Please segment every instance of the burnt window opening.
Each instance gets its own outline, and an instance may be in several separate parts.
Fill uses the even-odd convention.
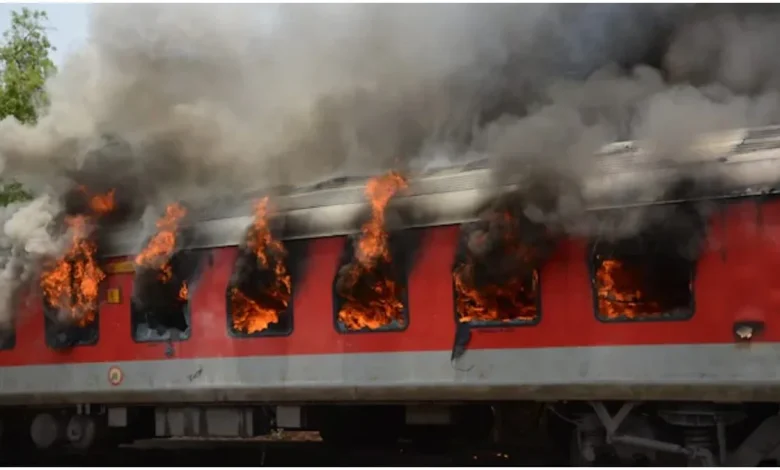
[[[71,239],[68,249],[61,258],[48,261],[40,277],[43,300],[45,338],[48,346],[56,349],[97,344],[99,331],[98,319],[99,315],[99,304],[102,282],[106,276],[98,263],[97,246],[91,235],[91,221],[87,215],[68,215],[61,220]]]
[[[164,213],[156,222],[157,232],[148,239],[135,259],[136,270],[131,301],[131,321],[133,338],[137,342],[187,340],[190,336],[190,299],[195,288],[200,266],[201,253],[187,248],[194,236],[193,228],[181,229],[181,223],[187,215],[187,209],[180,204],[174,203],[167,206]]]
[[[601,239],[592,243],[589,252],[594,309],[598,319],[602,321],[662,321],[691,319],[695,311],[693,287],[696,266],[706,235],[709,206],[688,202],[675,204],[653,206],[635,210],[606,211],[599,216],[603,227],[624,227],[626,219],[635,225],[638,219],[643,223],[641,232],[622,239]],[[677,196],[679,191],[692,190],[684,181],[672,188]]]
[[[131,300],[131,326],[134,340],[138,342],[178,341],[190,339],[191,331],[191,317],[190,300],[197,285],[197,280],[203,255],[195,250],[180,250],[173,254],[165,266],[161,269],[137,266],[134,278],[133,292]]]
[[[239,247],[239,252],[227,290],[227,328],[231,336],[247,338],[290,335],[293,330],[293,295],[296,283],[302,271],[302,264],[306,256],[306,240],[276,244],[262,251],[263,260],[254,251],[245,246]]]
[[[190,299],[196,286],[196,278],[199,270],[200,258],[199,253],[191,250],[182,250],[173,255],[164,271],[139,266],[136,271],[131,302],[131,321],[134,340],[138,342],[172,341],[189,339],[191,332],[191,318]]]
[[[387,254],[372,260],[368,263],[360,263],[356,256],[356,245],[359,241],[359,236],[355,235],[348,238],[341,256],[337,273],[333,286],[334,310],[334,321],[336,330],[341,333],[403,331],[408,327],[409,321],[407,286],[417,235],[414,231],[389,233],[387,244]]]
[[[505,212],[493,212],[487,220],[463,225],[452,272],[455,312],[455,321],[474,327],[526,326],[537,325],[541,318],[540,267],[554,245],[543,226],[534,224],[522,215]]]
[[[412,263],[417,231],[392,230],[391,226],[401,227],[404,216],[398,208],[387,209],[392,197],[408,186],[404,176],[396,172],[391,172],[372,178],[367,183],[365,189],[369,209],[368,218],[361,226],[360,233],[347,238],[333,286],[334,320],[336,330],[342,333],[368,331],[403,331],[408,327],[409,319],[407,295],[408,272]]]
[[[91,318],[89,323],[83,326],[81,324],[66,320],[62,320],[62,311],[51,307],[47,302],[44,302],[44,314],[45,318],[44,323],[46,344],[53,349],[61,349],[70,348],[78,346],[88,346],[97,344],[99,337],[99,316],[97,310],[88,314]]]
[[[59,261],[55,267],[45,273],[42,279],[42,285],[44,289],[43,303],[45,338],[46,344],[53,349],[59,349],[95,345],[99,339],[99,311],[100,285],[105,276],[97,265],[91,266],[94,270],[90,272],[90,264],[83,259],[67,259]]]
[[[364,331],[402,331],[408,326],[409,318],[407,303],[407,264],[402,256],[393,255],[404,253],[402,237],[390,235],[388,245],[388,256],[373,260],[368,266],[358,261],[355,255],[356,237],[350,237],[344,247],[334,285],[334,318],[337,331],[342,333]]]
[[[0,351],[11,350],[15,348],[16,342],[16,332],[14,326],[4,326],[0,328]]]
[[[617,243],[599,242],[594,244],[591,250],[592,282],[597,318],[602,321],[686,320],[692,317],[694,310],[694,300],[692,287],[695,263],[672,250],[665,250],[655,244],[650,244],[633,241],[626,241]]]

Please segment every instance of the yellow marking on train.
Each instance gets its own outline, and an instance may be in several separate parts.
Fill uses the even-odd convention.
[[[115,262],[107,264],[105,268],[105,272],[109,274],[113,274],[134,273],[134,269],[135,267],[133,261],[122,261],[120,262]]]
[[[107,289],[107,302],[110,304],[117,304],[121,303],[121,292],[119,288],[111,288]]]

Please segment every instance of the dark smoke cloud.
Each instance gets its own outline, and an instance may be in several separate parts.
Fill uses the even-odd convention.
[[[649,5],[617,4],[542,5],[538,4],[376,5],[333,5],[94,5],[87,45],[71,57],[48,85],[52,105],[34,128],[9,119],[0,122],[0,155],[5,176],[17,176],[39,192],[58,198],[76,182],[100,189],[118,186],[127,200],[152,207],[183,199],[196,205],[224,194],[273,186],[307,184],[330,176],[374,174],[388,168],[414,170],[488,155],[499,182],[526,182],[540,174],[556,192],[558,201],[539,203],[526,196],[528,218],[557,224],[576,234],[598,231],[603,227],[582,215],[583,182],[594,170],[593,153],[606,142],[637,138],[657,159],[699,159],[698,134],[777,122],[780,63],[772,47],[780,37],[780,12],[771,6]],[[629,231],[641,225],[641,215],[620,225]],[[667,187],[647,188],[647,197],[663,194]]]
[[[609,140],[637,138],[664,143],[666,154],[685,146],[695,133],[770,121],[776,107],[762,98],[773,90],[779,69],[770,50],[777,17],[762,11],[669,5],[469,5],[95,5],[87,47],[71,57],[50,85],[52,109],[36,128],[21,128],[10,120],[0,125],[0,150],[8,173],[26,173],[54,180],[63,173],[89,181],[130,182],[148,199],[199,198],[225,191],[310,182],[329,174],[362,174],[400,166],[423,167],[436,157],[453,159],[476,152],[491,155],[499,166],[530,160],[566,168],[588,165],[588,154]]]

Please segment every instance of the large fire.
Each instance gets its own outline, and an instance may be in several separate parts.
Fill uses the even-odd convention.
[[[173,254],[176,247],[177,237],[180,222],[186,216],[187,212],[185,208],[177,203],[167,206],[165,214],[156,222],[157,232],[150,240],[147,245],[135,258],[135,263],[139,266],[159,271],[159,280],[163,283],[169,282],[173,274],[170,259]]]
[[[659,302],[647,298],[638,286],[642,286],[642,275],[638,270],[632,269],[621,261],[613,259],[604,259],[598,264],[595,277],[597,285],[598,308],[600,316],[610,319],[646,317],[655,317],[663,314],[663,309]]]
[[[272,324],[278,323],[280,316],[289,306],[291,299],[291,277],[285,264],[287,253],[281,241],[274,239],[268,224],[268,197],[262,199],[256,204],[254,221],[247,234],[246,247],[256,258],[257,268],[262,272],[272,274],[264,278],[253,291],[257,294],[252,296],[241,291],[240,287],[232,287],[230,293],[231,310],[233,327],[237,330],[249,334],[260,332],[267,329]]]
[[[43,272],[40,281],[45,300],[50,308],[56,309],[62,314],[66,315],[66,320],[72,322],[81,327],[91,324],[95,319],[98,308],[99,284],[107,276],[100,268],[96,259],[96,245],[91,238],[90,217],[85,215],[68,216],[64,219],[71,237],[68,251]],[[90,196],[89,205],[94,215],[99,216],[109,213],[114,207],[113,190],[108,193]],[[86,195],[86,189],[82,188]]]
[[[493,213],[490,223],[493,228],[500,227],[497,231],[501,234],[489,256],[475,254],[472,250],[467,250],[464,261],[456,266],[453,272],[457,317],[460,322],[495,322],[532,321],[538,317],[537,302],[539,274],[536,269],[528,270],[533,263],[534,251],[519,238],[520,222],[509,213]],[[487,242],[488,232],[476,231],[472,236],[470,245],[481,249]],[[500,270],[501,274],[490,273],[497,267],[491,266],[490,259],[497,263],[509,263],[513,268]]]
[[[395,323],[400,326],[404,324],[404,305],[402,301],[403,286],[392,277],[392,261],[385,224],[385,209],[391,198],[399,191],[407,187],[405,179],[399,173],[391,172],[385,175],[374,178],[368,182],[365,193],[371,204],[371,218],[362,228],[360,236],[355,246],[354,260],[342,269],[337,287],[337,293],[343,300],[338,316],[339,320],[349,330],[376,329]]]

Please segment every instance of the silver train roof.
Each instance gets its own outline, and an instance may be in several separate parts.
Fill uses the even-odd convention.
[[[590,171],[580,183],[584,203],[591,210],[673,202],[659,199],[657,191],[643,191],[643,188],[665,188],[686,174],[705,179],[709,176],[726,176],[727,184],[719,184],[717,194],[707,194],[705,198],[731,198],[771,192],[780,182],[780,126],[763,128],[743,129],[703,136],[697,145],[696,157],[682,160],[664,161],[657,158],[639,142],[629,141],[610,144],[597,153]],[[405,226],[416,227],[461,223],[474,220],[478,211],[496,195],[496,189],[510,191],[512,186],[497,188],[486,160],[478,160],[460,167],[435,170],[411,179],[408,190],[394,199],[390,204],[403,211]],[[358,217],[366,210],[364,187],[368,178],[341,178],[320,183],[311,187],[292,190],[274,198],[273,203],[277,211],[284,214],[284,223],[292,229],[285,232],[285,239],[294,239],[342,235],[356,232]],[[252,221],[253,195],[244,195],[232,201],[222,201],[209,209],[195,210],[192,248],[208,248],[241,244],[247,227]],[[149,233],[143,233],[140,224],[130,224],[100,235],[103,256],[131,255],[137,252]],[[653,194],[644,200],[642,194]]]

